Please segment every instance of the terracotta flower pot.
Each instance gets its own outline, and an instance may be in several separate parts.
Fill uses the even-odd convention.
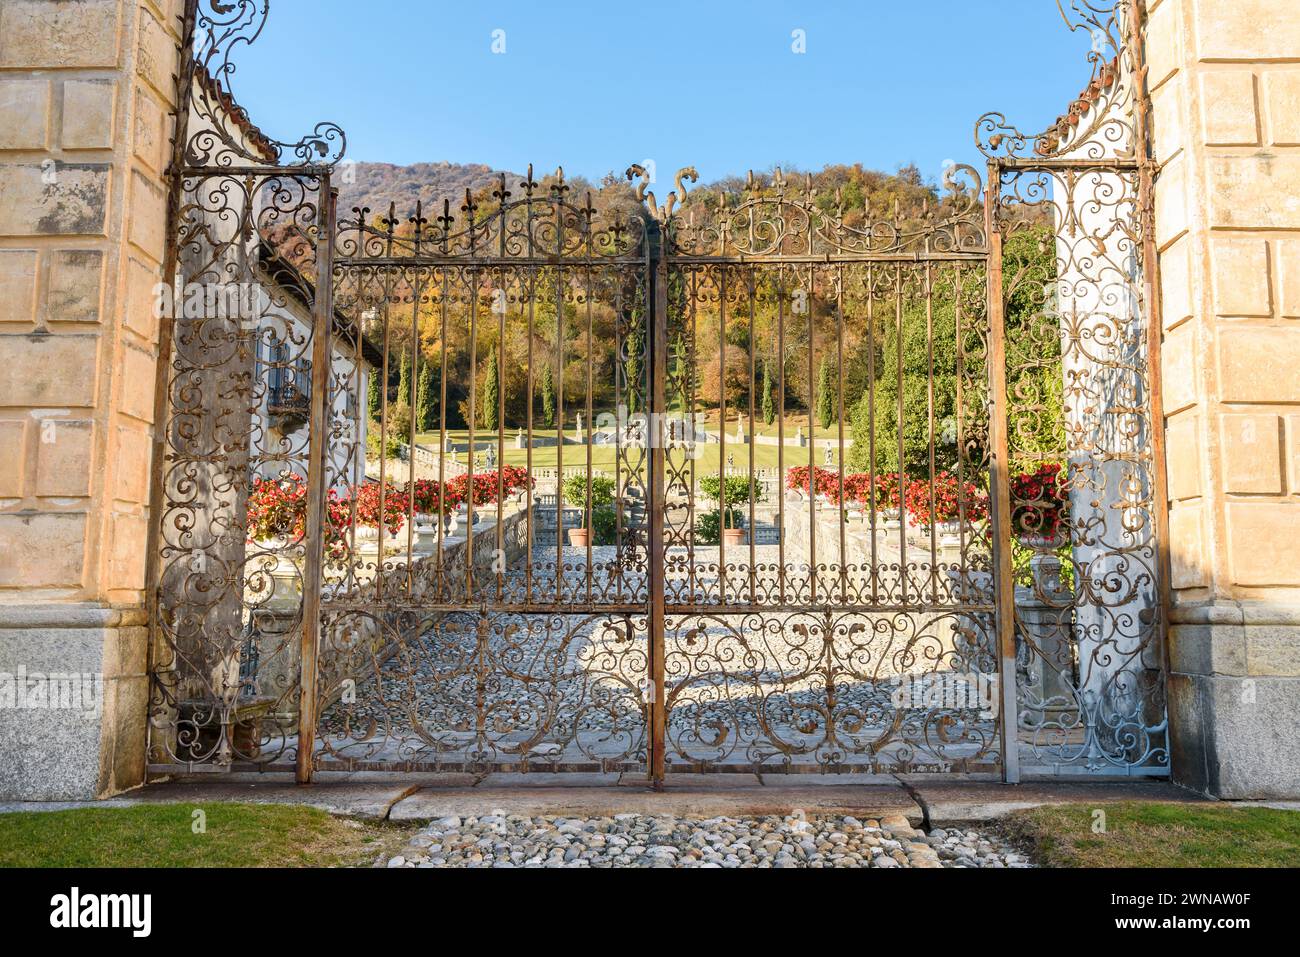
[[[722,535],[723,542],[728,546],[740,546],[746,544],[746,533],[744,529],[731,528],[723,530]]]
[[[588,547],[590,539],[590,530],[586,528],[574,528],[568,530],[567,534],[569,543],[571,547],[584,548]]]

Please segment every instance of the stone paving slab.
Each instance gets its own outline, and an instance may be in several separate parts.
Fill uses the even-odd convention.
[[[1028,782],[1012,785],[992,781],[938,780],[920,775],[899,776],[913,791],[927,811],[931,826],[990,820],[1017,811],[1046,805],[1071,803],[1100,804],[1126,801],[1201,802],[1208,799],[1166,781],[1130,782],[1080,782],[1068,781]]]
[[[152,785],[132,795],[137,803],[192,803],[196,805],[221,802],[265,804],[296,804],[318,808],[332,814],[370,820],[385,820],[394,805],[420,789],[420,784],[410,781],[389,783],[340,781],[315,783],[307,787],[297,786],[291,779],[247,782],[204,779],[178,780]]]
[[[790,788],[735,788],[726,790],[673,786],[671,775],[665,791],[655,792],[648,785],[588,788],[514,788],[432,789],[420,791],[395,804],[388,819],[395,822],[424,822],[451,816],[473,817],[497,814],[509,815],[602,817],[619,814],[664,815],[687,817],[786,815],[800,809],[808,814],[852,814],[865,819],[900,815],[916,826],[923,820],[922,810],[904,788],[879,786]]]
[[[1010,786],[989,780],[941,779],[919,775],[895,777],[809,774],[669,774],[664,792],[655,792],[641,774],[496,773],[321,772],[311,787],[296,786],[291,775],[280,771],[198,775],[159,782],[129,794],[98,802],[13,802],[0,805],[0,813],[47,811],[92,807],[122,807],[145,803],[188,803],[235,802],[301,804],[345,816],[399,822],[424,822],[451,815],[475,816],[504,810],[507,814],[605,816],[625,813],[685,817],[786,815],[798,810],[811,814],[882,818],[899,814],[915,826],[927,821],[932,828],[990,820],[1023,809],[1062,803],[1102,804],[1123,801],[1201,802],[1209,800],[1167,782],[1042,781]],[[1297,802],[1241,802],[1232,806],[1300,807]]]
[[[509,772],[490,773],[477,782],[477,786],[484,788],[534,789],[541,788],[594,788],[618,786],[625,777],[638,777],[634,775],[624,775],[619,772],[602,773],[528,772],[521,773]]]

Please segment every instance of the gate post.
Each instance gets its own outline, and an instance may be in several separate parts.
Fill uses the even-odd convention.
[[[336,191],[331,186],[329,171],[324,171],[319,180],[320,208],[318,212],[317,263],[312,350],[311,408],[307,483],[308,487],[304,549],[299,724],[295,777],[298,784],[310,784],[313,772],[314,743],[317,719],[317,654],[319,649],[325,500],[327,478],[324,460],[326,433],[331,405],[329,392],[332,369],[333,267]]]
[[[650,411],[648,484],[650,499],[647,566],[648,582],[648,621],[650,701],[648,776],[652,785],[657,791],[664,786],[666,721],[665,710],[665,627],[664,540],[666,461],[664,422],[666,411],[665,379],[667,374],[668,328],[667,264],[664,254],[663,224],[652,220],[648,226],[647,275],[649,286],[649,307],[648,311],[650,355],[648,366]]]
[[[992,400],[990,435],[992,442],[990,462],[991,545],[995,594],[995,626],[1001,698],[1001,736],[1004,782],[1014,784],[1020,780],[1017,727],[1016,662],[1014,583],[1012,566],[1008,404],[1007,400],[1002,237],[997,224],[996,208],[999,202],[1001,167],[995,160],[988,165],[985,198],[985,225],[989,256],[986,276],[989,320],[989,375]]]

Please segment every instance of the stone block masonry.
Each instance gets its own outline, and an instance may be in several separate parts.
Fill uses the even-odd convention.
[[[93,710],[0,708],[0,798],[88,798],[121,791],[142,784],[148,688],[146,674],[145,567],[158,325],[147,290],[160,280],[166,233],[164,174],[175,105],[183,0],[2,0],[0,9],[0,418],[0,673],[72,673],[99,676],[100,707]]]
[[[1170,714],[1175,779],[1197,790],[1227,798],[1300,797],[1300,550],[1300,427],[1300,129],[1300,68],[1300,6],[1286,0],[1150,0],[1146,34],[1157,160],[1161,164],[1156,200],[1165,340],[1163,363],[1171,509],[1172,584]]]

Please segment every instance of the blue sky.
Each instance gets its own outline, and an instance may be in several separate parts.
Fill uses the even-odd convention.
[[[1053,0],[865,0],[857,2],[698,0],[694,2],[441,2],[437,0],[273,0],[267,30],[254,46],[237,51],[236,96],[272,137],[294,140],[322,119],[345,127],[351,159],[405,163],[424,161],[479,162],[520,172],[531,160],[539,170],[565,169],[594,179],[650,158],[664,172],[694,163],[705,181],[777,164],[805,169],[853,161],[889,171],[914,162],[930,180],[939,180],[944,161],[977,162],[972,130],[977,117],[989,110],[1001,111],[1028,132],[1037,132],[1062,111],[1088,80],[1088,35],[1068,31]],[[793,52],[795,30],[804,31],[806,53]],[[492,52],[496,30],[504,31],[505,53]]]

